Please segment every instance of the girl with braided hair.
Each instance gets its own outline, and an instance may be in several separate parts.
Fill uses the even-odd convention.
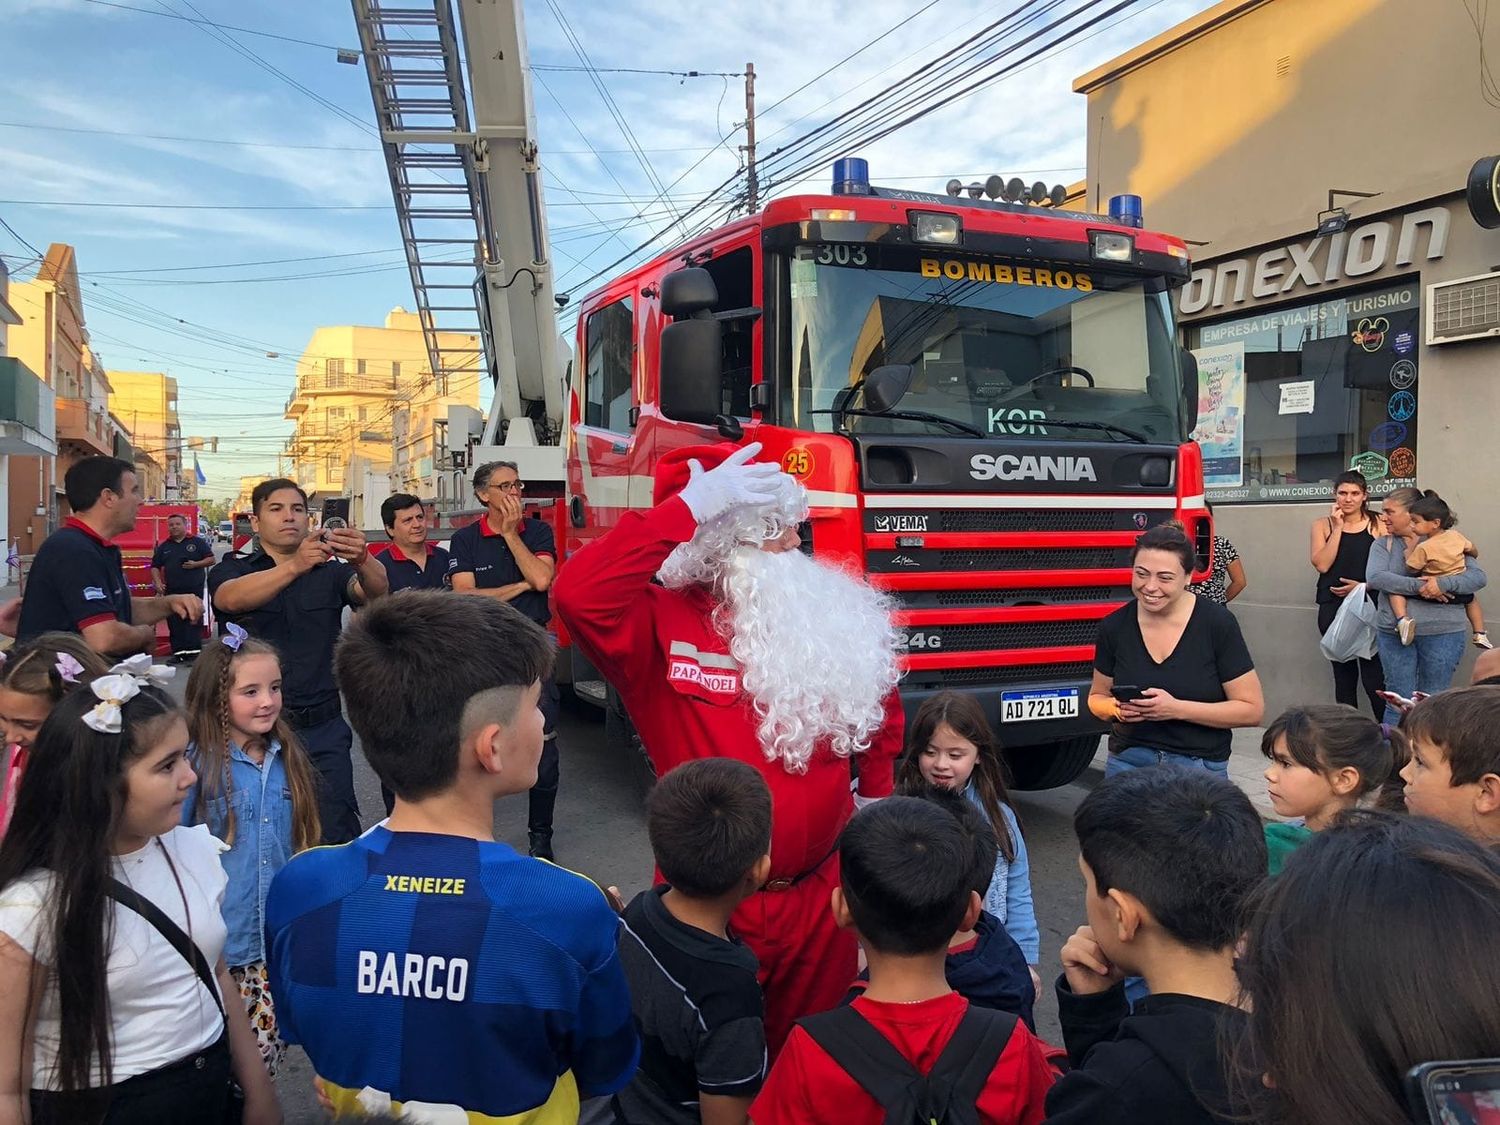
[[[5,833],[24,771],[39,729],[56,704],[71,690],[107,672],[108,664],[75,633],[48,632],[0,656],[0,732],[4,735],[3,775],[0,779],[0,837]]]
[[[320,829],[313,767],[282,714],[281,667],[277,650],[231,623],[225,636],[206,645],[190,676],[185,697],[191,745],[188,753],[199,778],[181,811],[184,825],[202,823],[229,846],[221,857],[229,881],[223,909],[228,930],[225,957],[255,1029],[263,1059],[273,1076],[286,1051],[279,1036],[266,975],[263,910],[272,879],[295,853],[320,843]]]

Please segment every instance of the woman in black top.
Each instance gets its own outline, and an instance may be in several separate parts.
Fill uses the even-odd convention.
[[[1116,723],[1105,775],[1153,765],[1176,764],[1226,774],[1233,728],[1258,725],[1264,711],[1262,688],[1236,620],[1227,609],[1194,595],[1188,588],[1194,561],[1194,549],[1180,529],[1158,526],[1140,536],[1133,553],[1132,601],[1102,620],[1098,631],[1094,672],[1089,701],[1091,712]]]
[[[1345,597],[1365,579],[1368,556],[1375,537],[1382,534],[1378,518],[1367,512],[1367,480],[1360,472],[1351,470],[1340,474],[1335,481],[1335,497],[1330,514],[1312,524],[1310,561],[1318,572],[1316,596],[1320,637],[1328,631]],[[1387,708],[1379,693],[1385,689],[1384,673],[1377,654],[1369,659],[1332,663],[1336,702],[1358,707],[1358,691],[1361,681],[1377,721]]]

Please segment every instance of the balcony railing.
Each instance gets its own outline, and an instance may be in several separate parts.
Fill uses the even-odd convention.
[[[96,409],[91,410],[85,399],[64,397],[56,400],[56,429],[58,442],[72,442],[84,445],[96,453],[106,455],[115,455],[114,436],[107,411]]]
[[[390,393],[397,388],[399,380],[389,375],[381,376],[350,374],[329,374],[315,373],[301,376],[298,382],[297,395],[327,393]]]
[[[54,391],[16,357],[0,357],[0,453],[11,454],[52,455],[56,453],[56,416]]]

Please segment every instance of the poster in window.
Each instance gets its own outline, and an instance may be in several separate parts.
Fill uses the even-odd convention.
[[[1197,419],[1192,436],[1202,450],[1205,485],[1209,487],[1237,487],[1243,484],[1244,421],[1245,403],[1245,352],[1243,341],[1196,349],[1192,352],[1197,362],[1199,386]]]

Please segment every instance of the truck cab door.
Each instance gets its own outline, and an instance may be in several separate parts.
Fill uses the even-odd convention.
[[[580,386],[577,401],[577,417],[573,424],[573,447],[570,468],[572,536],[580,546],[613,527],[623,513],[636,503],[640,485],[631,482],[632,450],[636,444],[637,396],[637,298],[628,294],[585,313],[581,326]]]

